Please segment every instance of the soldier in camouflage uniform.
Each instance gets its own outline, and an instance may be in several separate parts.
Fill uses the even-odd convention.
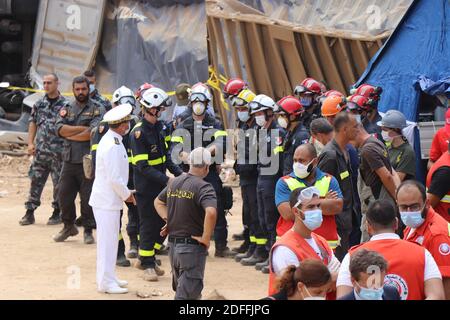
[[[84,72],[84,76],[89,80],[90,84],[89,88],[90,98],[92,100],[96,103],[101,106],[107,111],[109,111],[112,107],[110,101],[104,97],[100,95],[97,89],[95,88],[96,80],[95,72],[92,70],[87,70]]]
[[[57,116],[66,99],[58,92],[58,77],[52,73],[43,77],[44,88],[47,94],[33,106],[29,124],[29,139],[28,150],[29,154],[34,156],[29,172],[29,176],[31,180],[31,184],[29,196],[25,206],[27,210],[25,216],[20,220],[20,225],[29,225],[35,222],[34,212],[41,204],[41,195],[49,174],[51,175],[53,186],[53,200],[52,205],[54,212],[46,224],[53,225],[61,223],[60,212],[58,201],[59,180],[62,164],[63,139],[59,138],[55,133],[55,125]]]

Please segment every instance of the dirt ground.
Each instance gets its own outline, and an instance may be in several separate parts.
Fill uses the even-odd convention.
[[[167,256],[161,256],[162,266],[166,273],[158,282],[146,282],[141,277],[142,271],[131,267],[117,267],[118,278],[129,281],[129,293],[124,295],[109,295],[97,293],[95,279],[96,245],[84,245],[82,232],[63,243],[55,243],[52,238],[63,226],[47,226],[46,222],[52,212],[51,203],[52,186],[50,177],[44,191],[41,205],[36,212],[36,224],[29,226],[20,226],[18,222],[25,212],[24,205],[28,194],[29,182],[27,175],[30,160],[27,156],[19,158],[0,155],[0,241],[2,261],[0,265],[0,299],[142,299],[138,294],[149,297],[143,299],[172,299],[174,294],[171,287],[170,265]],[[228,299],[258,299],[264,297],[267,291],[268,275],[265,275],[251,267],[242,266],[231,259],[214,258],[214,244],[212,243],[206,265],[204,294],[204,298],[211,297],[216,292]],[[231,240],[231,235],[242,231],[241,214],[242,205],[239,188],[234,188],[234,205],[231,211],[232,215],[227,217],[229,226],[229,240]],[[239,242],[229,241],[229,248],[239,246]],[[122,232],[129,247],[124,226]],[[126,214],[122,224],[126,226]]]

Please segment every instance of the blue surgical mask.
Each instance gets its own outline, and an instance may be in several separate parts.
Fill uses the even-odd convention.
[[[243,122],[247,122],[250,118],[250,116],[248,112],[249,111],[239,111],[237,114],[239,120]]]
[[[300,101],[303,107],[307,108],[307,107],[311,106],[313,98],[312,96],[305,96],[300,98]]]
[[[417,228],[421,226],[425,220],[422,216],[422,212],[421,211],[411,212],[413,211],[409,212],[400,212],[401,219],[406,226],[408,226],[412,228]]]
[[[322,214],[322,210],[320,209],[316,209],[314,210],[309,210],[304,212],[305,216],[303,222],[308,229],[312,231],[320,227],[322,223],[323,219]]]
[[[93,84],[89,84],[89,92],[92,93],[93,93],[95,89],[95,85]]]
[[[359,293],[358,294],[355,290],[355,294],[359,296],[362,300],[382,300],[382,298],[384,291],[383,287],[376,289],[371,289],[362,287],[358,285],[360,289]]]

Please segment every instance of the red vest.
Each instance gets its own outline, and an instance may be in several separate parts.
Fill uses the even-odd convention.
[[[430,169],[427,175],[426,184],[426,188],[430,188],[432,176],[435,171],[444,166],[450,166],[450,153],[446,152],[436,161]],[[450,208],[450,185],[446,195],[441,199],[439,204],[434,208],[436,212],[440,214],[443,218],[450,222],[450,216],[449,212]]]
[[[320,258],[314,250],[306,241],[306,240],[297,233],[291,229],[278,239],[271,249],[269,257],[270,259],[269,293],[269,295],[274,295],[277,291],[275,284],[277,279],[277,275],[275,273],[272,268],[272,256],[274,248],[275,248],[281,245],[285,246],[295,253],[299,261],[302,261],[306,259],[315,259],[320,260]],[[328,265],[331,259],[332,251],[327,242],[324,238],[312,232],[311,235],[316,242],[319,247],[324,258],[323,263],[326,265]]]
[[[363,248],[377,252],[383,256],[388,263],[388,268],[385,280],[385,284],[391,285],[396,287],[402,300],[425,300],[424,285],[425,255],[425,249],[419,245],[400,239],[385,239],[383,240],[373,240],[357,246],[352,247],[349,251],[350,255],[359,249]]]
[[[322,225],[318,229],[314,230],[314,233],[321,236],[327,240],[330,247],[334,250],[337,246],[338,240],[337,226],[336,225],[335,216],[324,215]],[[331,180],[332,176],[327,174],[321,179],[316,181],[315,185],[320,192],[320,196],[323,197],[328,193]],[[283,236],[286,232],[292,228],[294,221],[290,220],[289,221],[284,219],[280,216],[278,220],[276,228],[277,236]],[[301,187],[306,187],[306,185],[294,178],[288,175],[281,178],[287,185],[291,191]]]

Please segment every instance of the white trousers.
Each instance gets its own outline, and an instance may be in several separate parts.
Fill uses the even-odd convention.
[[[106,289],[118,287],[116,280],[115,270],[118,248],[118,241],[120,225],[120,210],[105,210],[93,207],[93,211],[96,223],[97,247],[97,260],[96,275],[97,289],[100,291],[105,291]]]

